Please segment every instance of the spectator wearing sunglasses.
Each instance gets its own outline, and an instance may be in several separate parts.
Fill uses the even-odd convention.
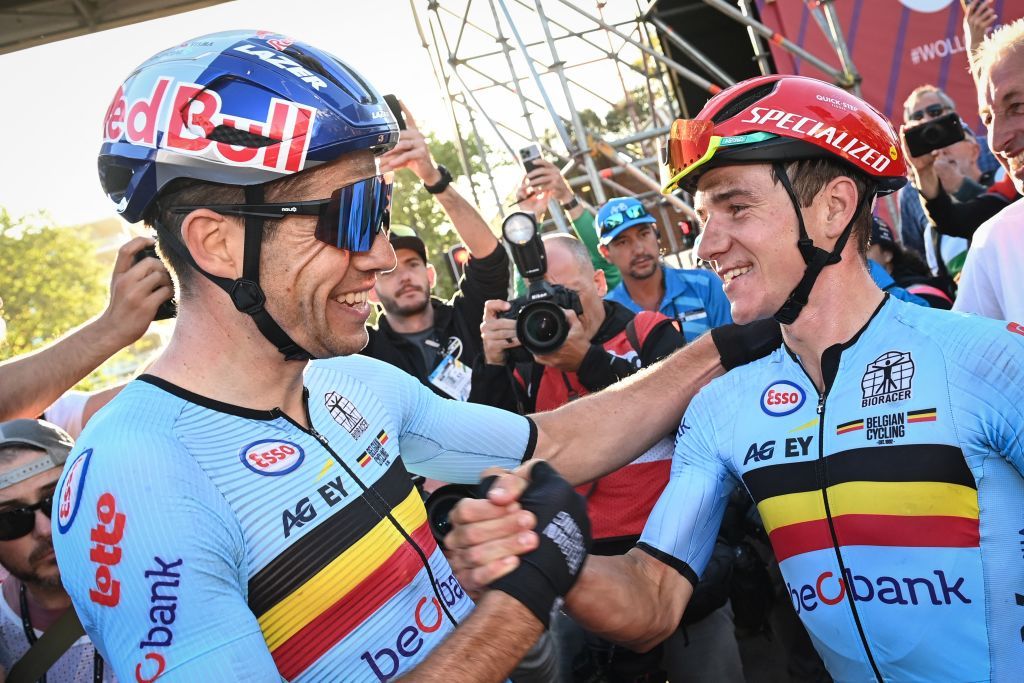
[[[661,263],[660,237],[656,220],[636,198],[616,198],[599,208],[597,220],[601,253],[622,273],[622,282],[608,293],[606,298],[623,305],[636,313],[643,310],[656,311],[679,322],[687,342],[691,342],[709,329],[732,322],[729,303],[723,291],[721,279],[711,271],[673,268]]]
[[[51,538],[51,510],[58,477],[73,445],[71,437],[57,426],[41,420],[17,419],[0,424],[0,562],[9,574],[2,582],[3,599],[0,603],[0,667],[7,671],[23,656],[43,633],[71,607],[71,600],[62,585]],[[88,638],[83,635],[53,664],[45,679],[51,683],[76,683],[87,680],[114,681],[113,672],[106,667]]]
[[[924,233],[931,222],[922,202],[938,194],[932,183],[939,184],[940,179],[938,175],[919,178],[912,172],[910,177],[911,185],[900,191],[900,237],[904,246],[917,252],[924,259],[927,253]],[[956,110],[955,102],[948,95],[935,85],[922,85],[915,89],[904,101],[903,128],[913,127],[940,117]],[[976,165],[980,175],[976,182],[963,172],[955,179],[953,173],[943,173],[944,181],[939,189],[949,193],[964,193],[958,197],[969,200],[981,192],[990,184],[999,165],[989,149],[984,135],[975,137],[978,145],[978,152]],[[935,153],[935,157],[942,155],[946,150]]]
[[[456,294],[448,303],[431,296],[436,274],[429,260],[424,242],[407,226],[392,225],[390,239],[397,255],[397,267],[381,274],[370,297],[384,309],[375,328],[368,328],[369,342],[361,353],[399,367],[441,396],[466,400],[470,387],[471,367],[481,351],[480,331],[485,301],[508,296],[510,260],[477,210],[464,199],[451,183],[452,177],[447,169],[434,163],[425,140],[409,110],[402,104],[406,125],[395,148],[382,155],[379,163],[383,173],[406,168],[416,174],[445,211],[471,256]]]

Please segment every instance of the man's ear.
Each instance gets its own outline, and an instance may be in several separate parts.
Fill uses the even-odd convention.
[[[836,240],[852,219],[857,211],[859,195],[855,182],[847,176],[839,176],[826,184],[819,194],[819,198],[823,200],[823,204],[819,207],[818,216],[824,223],[824,236],[831,240]]]
[[[428,285],[431,290],[434,288],[436,281],[436,270],[432,264],[428,262],[426,266],[428,281]]]
[[[244,252],[244,230],[240,220],[234,220],[209,209],[201,208],[193,211],[187,215],[182,225],[181,232],[182,241],[199,267],[210,274],[234,280],[241,277]]]
[[[595,269],[594,281],[601,299],[607,295],[608,291],[606,276],[604,270],[599,269]]]
[[[601,255],[607,260],[609,255],[609,250],[607,246],[602,244],[598,244],[598,249]]]

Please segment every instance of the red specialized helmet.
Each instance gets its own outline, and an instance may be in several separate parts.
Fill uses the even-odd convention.
[[[674,121],[668,145],[669,180],[663,191],[668,192],[685,180],[685,186],[692,188],[701,173],[719,165],[741,162],[780,162],[827,157],[841,160],[871,178],[877,185],[876,193],[880,195],[895,191],[905,184],[907,169],[896,132],[887,118],[866,102],[840,88],[812,78],[787,75],[772,75],[744,80],[711,98],[695,119]]]

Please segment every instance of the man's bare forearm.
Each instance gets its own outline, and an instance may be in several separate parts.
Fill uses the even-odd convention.
[[[447,214],[460,237],[474,258],[483,258],[491,254],[498,245],[498,241],[476,208],[472,205],[450,184],[445,190],[435,196]]]
[[[45,348],[31,354],[17,357],[0,364],[0,422],[18,418],[35,418],[63,394],[120,349],[119,345],[100,329],[104,323],[101,317],[90,322]]]
[[[565,609],[582,627],[604,638],[638,651],[646,651],[658,644],[674,631],[693,592],[693,586],[673,569],[662,564],[640,550],[634,549],[625,555],[608,557],[592,555],[588,558],[577,583],[566,599]]]
[[[724,373],[717,350],[708,334],[662,361],[617,384],[552,411],[532,416],[539,430],[535,456],[548,460],[571,483],[580,484],[603,476],[629,463],[662,438],[675,432],[689,403],[699,390],[712,379]]]
[[[541,635],[544,627],[531,611],[505,593],[493,590],[484,594],[473,613],[424,661],[403,677],[401,681],[451,683],[458,681],[470,681],[482,683],[504,681]]]

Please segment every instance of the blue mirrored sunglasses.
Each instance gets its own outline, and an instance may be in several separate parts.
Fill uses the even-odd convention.
[[[333,191],[327,199],[282,203],[214,205],[198,206],[174,206],[171,210],[176,213],[188,213],[196,209],[205,208],[227,215],[262,217],[268,219],[281,219],[290,216],[317,216],[317,223],[314,235],[317,240],[334,247],[345,250],[359,252],[369,251],[377,234],[390,227],[390,210],[393,184],[391,174],[375,176],[343,186]]]

